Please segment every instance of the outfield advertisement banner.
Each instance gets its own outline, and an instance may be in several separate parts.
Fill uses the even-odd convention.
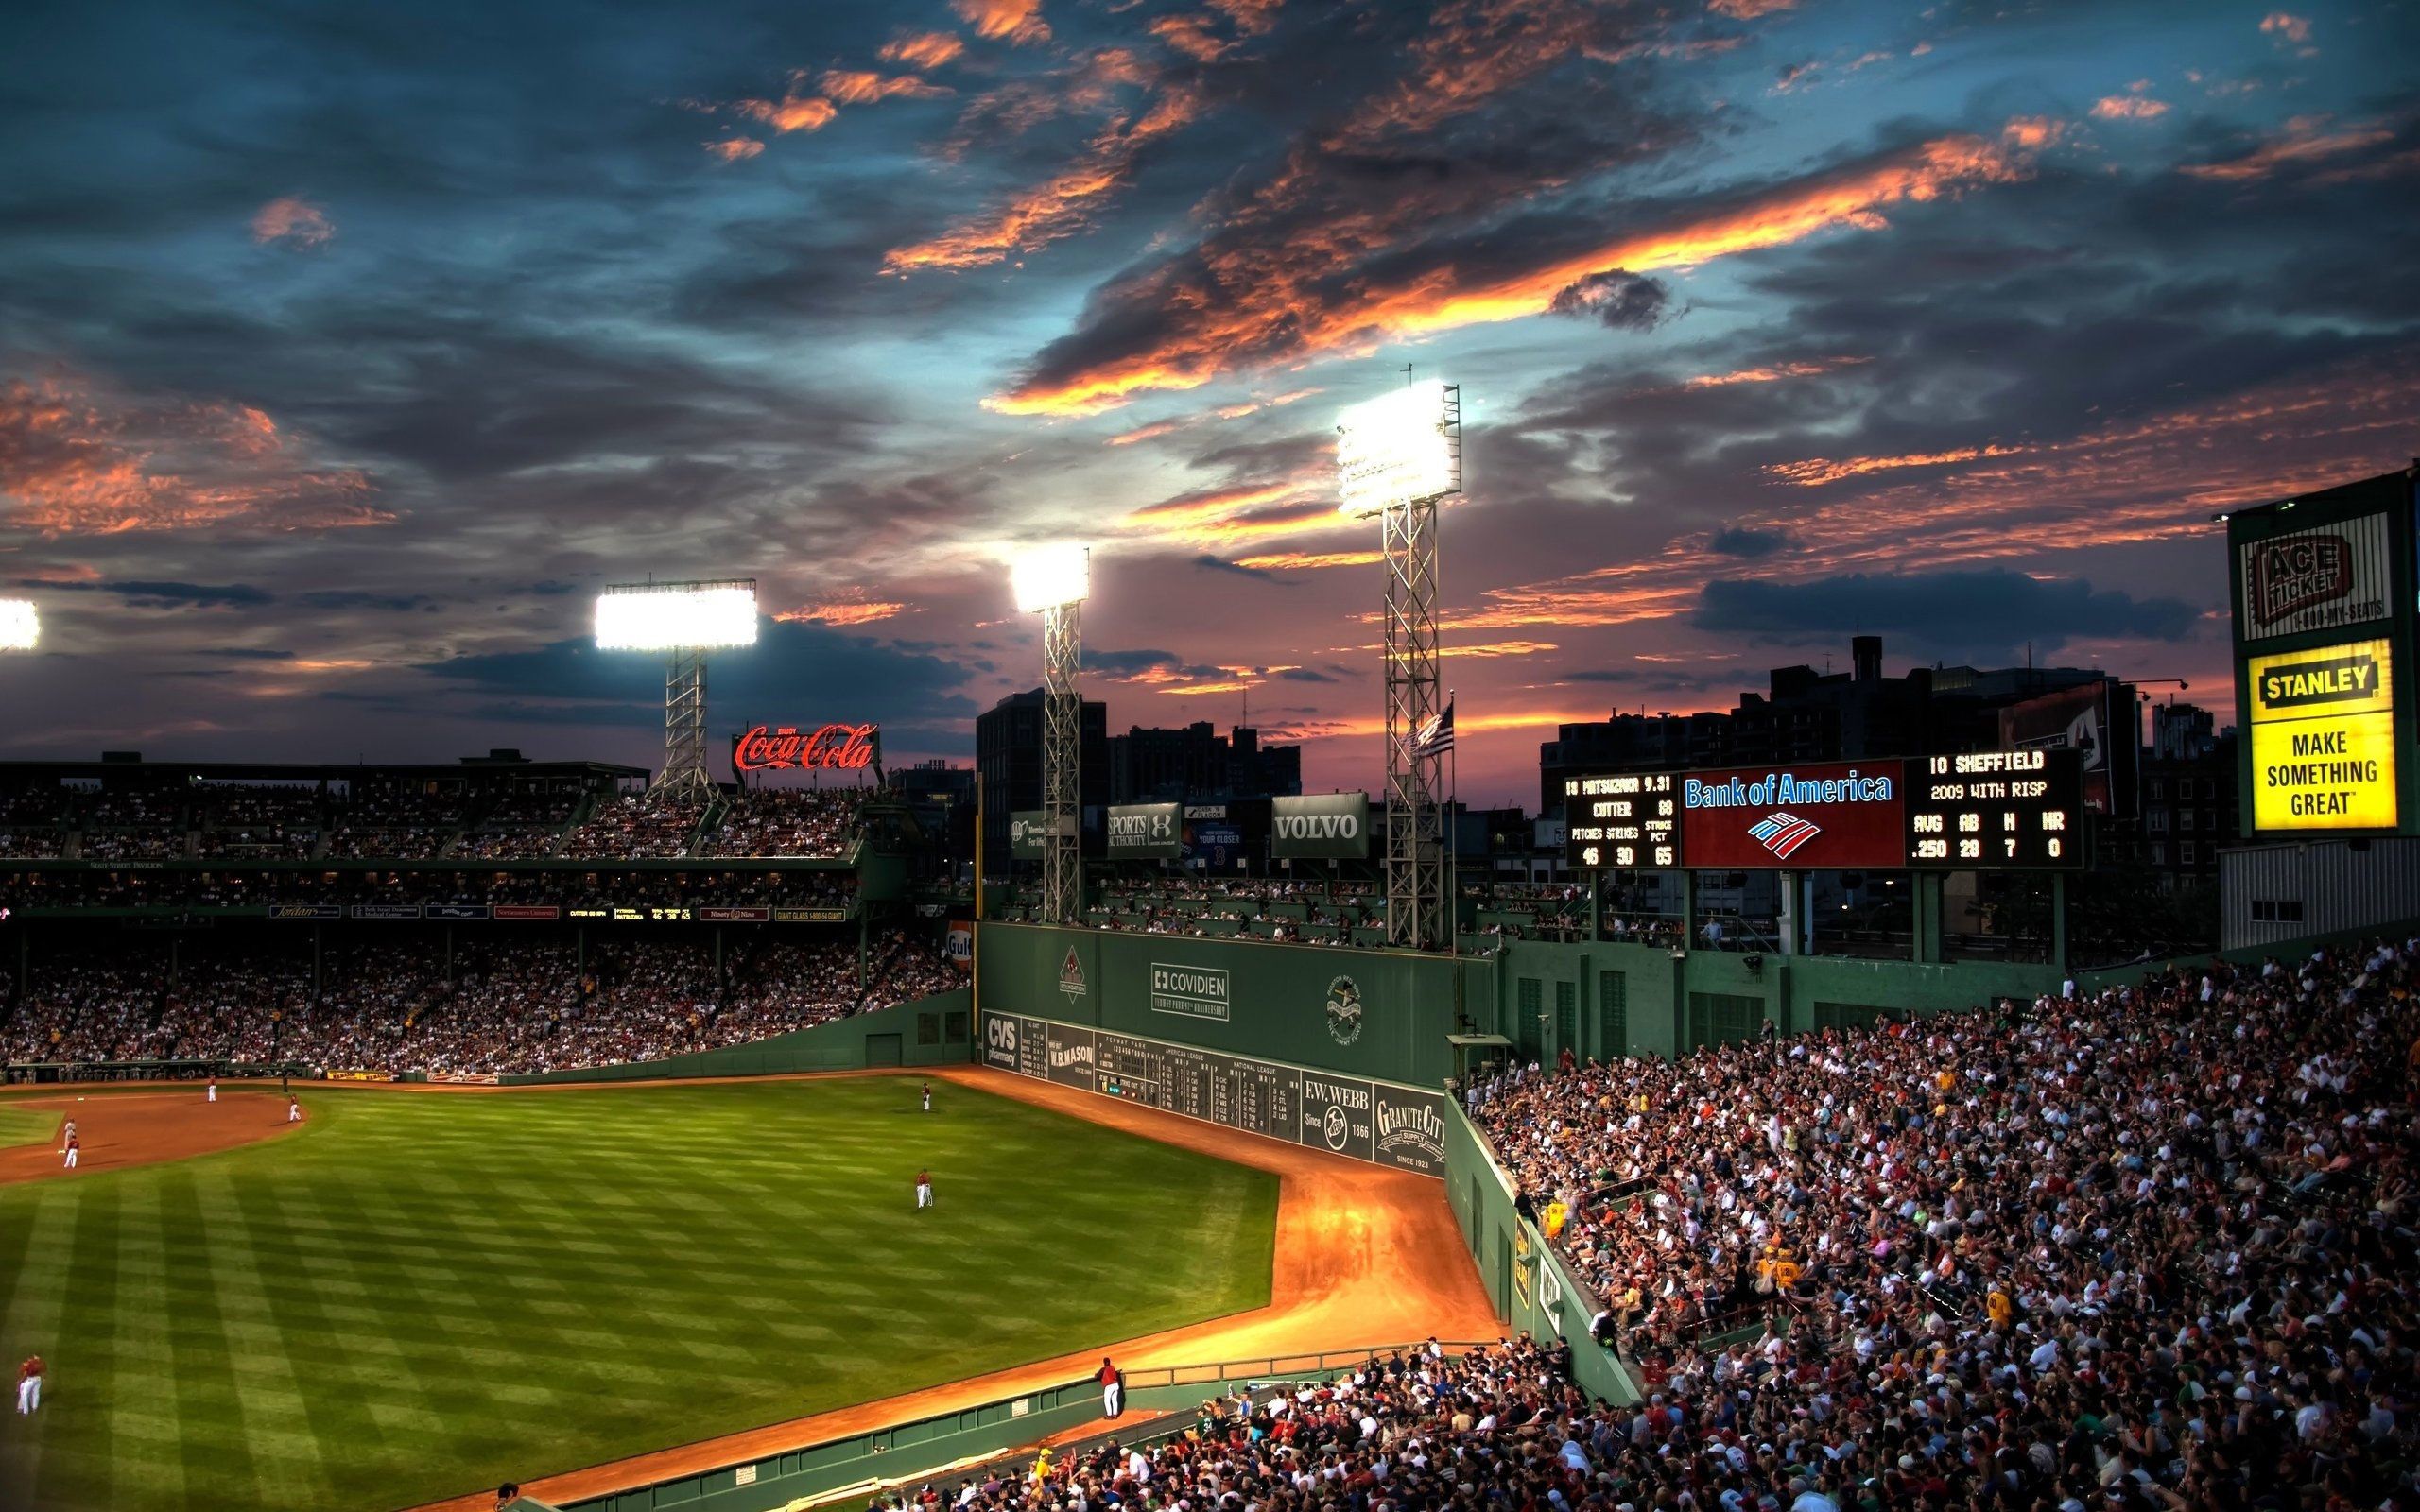
[[[318,920],[341,919],[344,916],[343,906],[336,904],[279,904],[270,906],[268,918],[285,920]]]
[[[424,916],[432,919],[454,920],[489,920],[492,917],[491,905],[458,903],[432,903],[424,905]]]
[[[1229,972],[1223,969],[1153,963],[1150,966],[1149,1003],[1153,1011],[1226,1022],[1230,1018]]]
[[[350,915],[354,919],[384,919],[388,920],[419,919],[423,914],[422,905],[406,903],[367,903],[352,905]]]
[[[1443,1104],[1439,1093],[1007,1013],[984,1016],[984,1063],[997,1069],[1090,1091],[1217,1125],[1419,1174],[1442,1177],[1445,1169]]]
[[[1181,806],[1175,802],[1113,805],[1108,809],[1106,854],[1109,860],[1176,859],[1182,854]]]
[[[1687,773],[1680,782],[1681,850],[1689,867],[1722,870],[1859,868],[1894,869],[1906,864],[1902,762],[1893,760],[1868,764],[1811,764]]]
[[[770,908],[771,922],[780,923],[838,923],[846,920],[847,911],[844,907],[778,907]]]
[[[1049,815],[1046,810],[1012,811],[1010,825],[1011,860],[1020,861],[1044,859]]]
[[[706,922],[768,922],[771,910],[766,906],[700,906],[696,911],[697,919]]]
[[[561,917],[560,905],[497,904],[493,907],[493,917],[498,920],[537,921],[553,921]]]
[[[1280,859],[1366,859],[1369,853],[1369,802],[1366,793],[1349,793],[1274,798],[1271,812],[1271,856]]]

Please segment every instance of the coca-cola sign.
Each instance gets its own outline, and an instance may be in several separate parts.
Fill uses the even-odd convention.
[[[735,741],[733,764],[735,774],[778,770],[862,770],[873,765],[879,757],[878,726],[833,723],[812,728],[786,725],[754,727]]]

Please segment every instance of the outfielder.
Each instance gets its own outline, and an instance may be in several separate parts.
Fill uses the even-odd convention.
[[[932,1092],[929,1081],[923,1083],[922,1091],[922,1111],[928,1113],[932,1110]]]
[[[286,1121],[290,1124],[302,1122],[302,1117],[298,1099],[289,1094],[289,1104]]]
[[[39,1408],[44,1366],[40,1356],[36,1354],[28,1357],[21,1366],[17,1390],[17,1410],[20,1415],[29,1415]]]
[[[915,1205],[918,1210],[930,1209],[934,1204],[931,1179],[928,1171],[921,1169],[917,1175],[915,1190],[916,1197]]]
[[[207,1101],[213,1105],[217,1101],[217,1089],[215,1077],[209,1080],[207,1091]]]
[[[78,1137],[71,1133],[68,1138],[64,1155],[64,1164],[66,1169],[78,1169],[80,1150],[80,1141]]]
[[[77,1134],[77,1123],[73,1117],[69,1117],[65,1122],[62,1131],[62,1143],[60,1147],[60,1153],[64,1154],[68,1142],[73,1141]]]

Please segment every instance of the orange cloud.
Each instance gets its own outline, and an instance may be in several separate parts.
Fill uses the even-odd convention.
[[[1052,31],[1040,15],[1040,0],[952,0],[953,9],[982,39],[1003,40],[1018,46],[1048,42]]]
[[[1559,293],[1593,273],[1615,267],[1638,272],[1688,267],[1741,252],[1784,245],[1835,230],[1880,230],[1892,206],[1929,201],[2028,176],[2032,164],[2019,143],[1961,133],[1763,190],[1723,209],[1691,215],[1507,274],[1489,276],[1443,258],[1405,272],[1346,279],[1365,250],[1351,239],[1310,240],[1284,249],[1214,237],[1200,252],[1215,272],[1211,289],[1177,283],[1174,273],[1134,279],[1093,317],[1098,323],[1124,322],[1153,307],[1162,323],[1156,338],[1128,343],[1142,350],[1091,360],[1044,358],[1022,383],[983,402],[989,409],[1011,414],[1088,414],[1121,405],[1142,391],[1196,387],[1236,367],[1546,313]]]
[[[312,465],[308,446],[283,436],[270,417],[252,407],[218,403],[147,404],[64,377],[0,386],[0,522],[50,535],[218,528],[293,530],[383,524],[396,517],[372,504],[376,490],[359,470]]]
[[[1704,388],[1770,382],[1821,375],[1871,362],[1870,356],[1845,356],[1745,369],[1719,374],[1702,374],[1687,379],[1682,387],[1687,388]]]
[[[944,96],[954,93],[947,88],[911,76],[886,77],[873,71],[856,70],[829,70],[822,75],[820,81],[824,94],[837,104],[862,105],[894,97],[925,98]]]
[[[704,145],[707,150],[727,163],[738,162],[752,158],[764,152],[764,144],[760,141],[742,136]]]
[[[1707,9],[1711,12],[1737,20],[1752,20],[1794,9],[1797,0],[1708,0]]]
[[[2265,16],[2259,24],[2259,31],[2297,43],[2307,43],[2310,37],[2311,21],[2307,17],[2299,17],[2284,11],[2273,11]]]
[[[937,30],[903,34],[894,38],[881,48],[877,56],[882,60],[926,71],[946,65],[963,53],[963,43],[957,36]]]
[[[906,610],[903,603],[869,599],[860,590],[821,603],[804,606],[775,613],[772,617],[777,621],[787,623],[811,623],[840,627],[873,623],[895,617]]]
[[[1240,558],[1235,565],[1252,570],[1306,570],[1375,565],[1384,558],[1379,551],[1353,551],[1334,553],[1273,553]]]
[[[2106,95],[2096,102],[2091,112],[2095,117],[2106,120],[2149,120],[2167,113],[2170,107],[2165,102],[2143,95]]]
[[[884,271],[899,275],[918,268],[960,269],[995,264],[1016,253],[1030,252],[1086,227],[1093,207],[1125,186],[1144,147],[1192,121],[1199,108],[1197,95],[1188,88],[1167,89],[1139,117],[1115,119],[1093,139],[1072,165],[1037,187],[928,241],[894,249],[885,256]]]
[[[735,107],[740,113],[762,122],[780,133],[820,130],[837,115],[837,107],[828,99],[818,96],[801,97],[792,93],[780,100],[744,99],[736,102]]]
[[[2393,131],[2376,124],[2327,131],[2329,117],[2323,115],[2294,117],[2287,122],[2280,135],[2241,157],[2219,163],[2187,165],[2180,170],[2189,177],[2224,181],[2241,181],[2268,178],[2283,169],[2381,145],[2393,139]]]
[[[1158,438],[1184,428],[1184,422],[1171,420],[1154,422],[1109,437],[1103,443],[1110,446],[1125,446]]]
[[[1880,456],[1864,456],[1837,460],[1820,458],[1767,465],[1762,471],[1797,486],[1808,487],[1831,484],[1849,477],[1908,468],[1927,467],[2019,455],[2033,449],[2030,447],[2005,447],[1993,444],[1935,453]]]
[[[300,198],[287,197],[269,200],[255,213],[250,227],[256,244],[283,243],[299,248],[313,249],[322,247],[333,239],[337,229],[321,210]]]
[[[1231,49],[1233,43],[1214,35],[1204,17],[1175,14],[1156,18],[1149,26],[1149,31],[1174,51],[1197,62],[1214,61]]]
[[[1134,510],[1126,517],[1126,523],[1154,525],[1181,525],[1232,513],[1238,510],[1293,496],[1300,490],[1297,484],[1288,482],[1238,488],[1223,488],[1177,496]]]

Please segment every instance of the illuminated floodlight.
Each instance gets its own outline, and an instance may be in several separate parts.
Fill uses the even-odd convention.
[[[752,645],[757,638],[757,599],[754,580],[609,585],[596,601],[595,634],[596,647],[606,650],[707,649]]]
[[[1428,380],[1344,409],[1338,418],[1340,507],[1345,514],[1361,517],[1404,505],[1461,491],[1456,392],[1441,380]]]
[[[1022,613],[1039,612],[1087,599],[1089,592],[1089,550],[1084,546],[1063,544],[1031,548],[1016,558],[1011,570],[1012,594],[1017,610]]]
[[[38,610],[33,601],[20,599],[0,599],[0,650],[31,650],[36,646],[39,637],[40,626]]]

